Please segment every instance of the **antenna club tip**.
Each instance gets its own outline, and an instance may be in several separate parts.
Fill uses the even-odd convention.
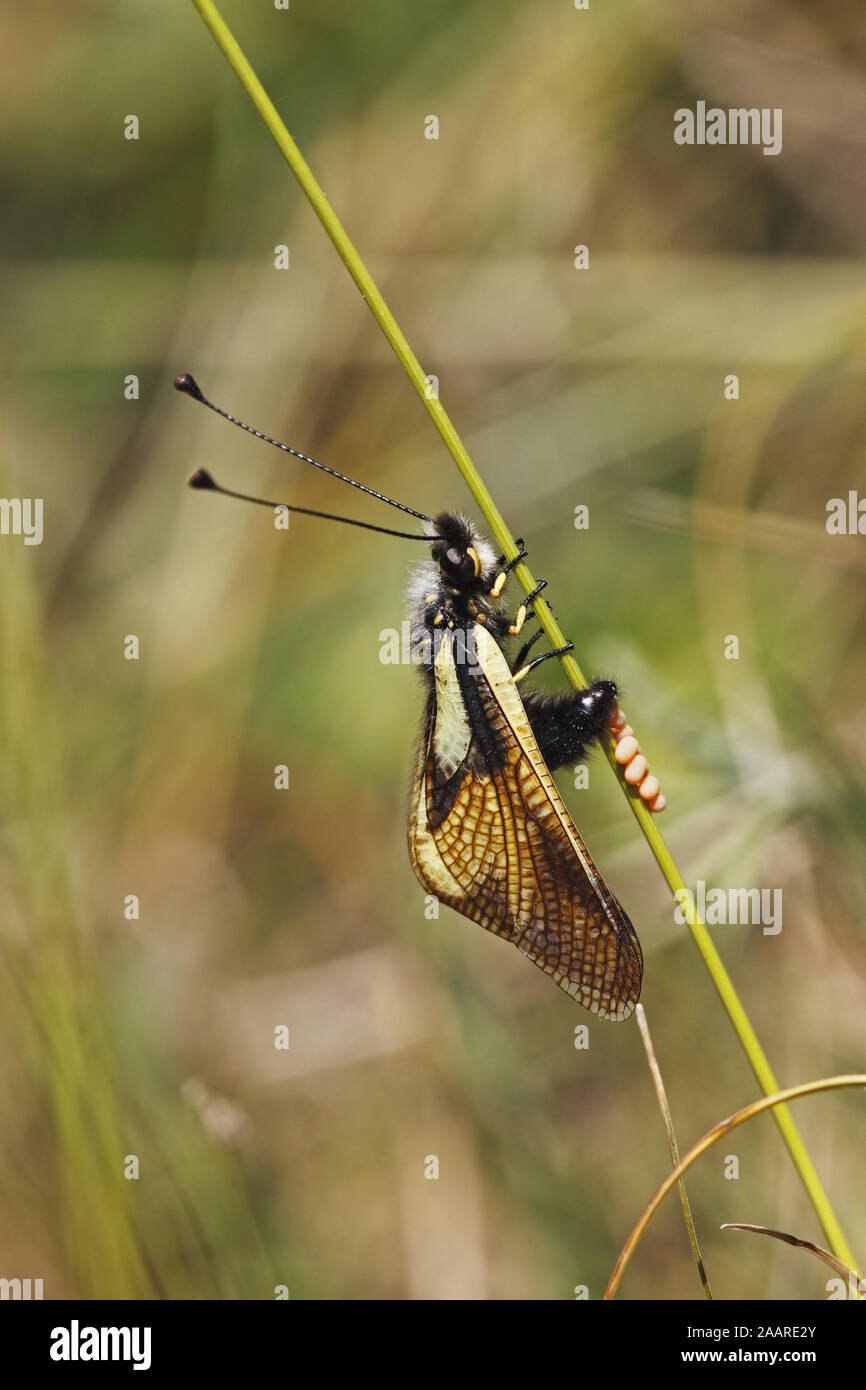
[[[180,392],[187,394],[199,401],[203,401],[204,397],[197,383],[191,374],[187,373],[183,373],[174,379],[174,388]]]
[[[206,469],[198,469],[188,478],[187,483],[190,488],[198,490],[213,490],[217,486],[211,474]]]

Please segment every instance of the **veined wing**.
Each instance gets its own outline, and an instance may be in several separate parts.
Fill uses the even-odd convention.
[[[409,834],[410,854],[418,878],[436,897],[494,933],[512,942],[583,1006],[602,1017],[619,1020],[630,1016],[640,995],[643,956],[631,922],[605,884],[574,825],[541,756],[513,678],[499,646],[480,624],[465,631],[444,631],[435,662],[435,694],[431,696],[412,799]],[[475,660],[465,658],[466,643],[474,647]]]

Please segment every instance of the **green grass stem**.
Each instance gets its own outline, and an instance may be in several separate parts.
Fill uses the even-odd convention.
[[[272,102],[212,0],[193,0],[198,12],[235,73],[282,154],[415,389],[472,494],[499,550],[510,560],[518,553],[514,538],[440,401],[430,393],[426,374],[360,256]],[[762,1091],[769,1097],[780,1090],[778,1082],[705,925],[695,916],[688,923],[693,938]],[[786,1105],[775,1105],[772,1114],[833,1252],[852,1268],[857,1264],[807,1151]],[[654,818],[635,790],[629,787],[613,757],[614,741],[607,735],[602,746],[672,894],[687,887]],[[553,647],[565,646],[565,639],[546,602],[541,597],[534,603],[538,620]],[[566,677],[576,689],[588,683],[571,653],[560,658]],[[527,594],[536,586],[533,576],[525,561],[516,565],[514,573]]]

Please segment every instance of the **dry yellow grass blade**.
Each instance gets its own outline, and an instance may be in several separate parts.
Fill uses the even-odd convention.
[[[608,1282],[604,1298],[611,1299],[617,1291],[623,1274],[652,1217],[664,1199],[697,1159],[720,1139],[750,1119],[773,1107],[809,1094],[855,1086],[866,1087],[866,1074],[847,1074],[802,1084],[782,1091],[754,1102],[731,1115],[705,1134],[688,1152],[659,1187],[644,1210],[625,1243]]]
[[[828,1251],[814,1243],[784,1232],[752,1223],[722,1223],[721,1230],[739,1230],[767,1235],[795,1247],[809,1251],[841,1275],[856,1285],[858,1281],[857,1273],[849,1268]]]

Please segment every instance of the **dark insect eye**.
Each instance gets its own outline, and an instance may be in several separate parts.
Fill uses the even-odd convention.
[[[475,577],[476,569],[475,563],[471,555],[455,547],[449,547],[442,559],[443,568],[451,579],[456,582],[465,583]]]

